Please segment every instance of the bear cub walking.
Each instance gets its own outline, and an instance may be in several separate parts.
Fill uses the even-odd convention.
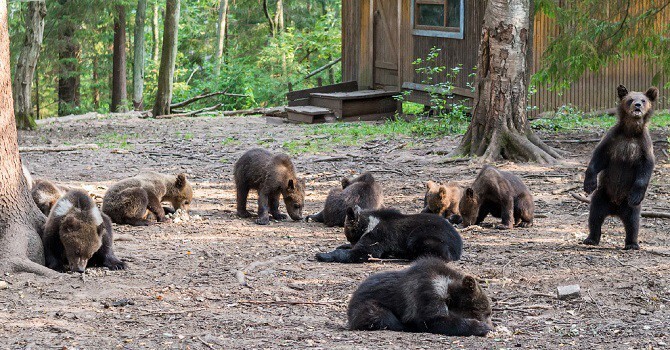
[[[340,226],[344,226],[347,208],[351,208],[357,205],[363,209],[378,209],[382,207],[383,201],[382,189],[369,172],[365,172],[358,177],[351,180],[347,178],[342,178],[342,189],[336,188],[331,190],[328,195],[323,210],[317,214],[308,216],[307,220],[311,220],[324,223],[327,227]]]
[[[276,220],[286,220],[287,216],[279,212],[279,199],[282,195],[289,216],[294,220],[301,220],[304,201],[304,181],[298,178],[294,166],[287,154],[273,154],[266,150],[257,148],[245,152],[234,165],[234,178],[236,187],[237,213],[241,218],[247,218],[251,216],[246,207],[249,190],[258,190],[258,216],[256,223],[262,225],[268,225],[270,214]]]
[[[444,261],[433,257],[418,259],[410,268],[400,271],[392,271],[375,274],[365,280],[353,294],[348,307],[348,325],[351,330],[386,330],[412,332],[426,332],[454,336],[484,336],[493,329],[491,318],[491,301],[473,276],[466,275],[452,268]]]
[[[445,185],[439,185],[431,180],[426,183],[426,193],[424,199],[424,208],[422,213],[431,213],[438,214],[444,217],[454,224],[458,224],[462,222],[459,206],[463,193],[463,188],[457,184],[450,182]]]
[[[171,175],[166,175],[154,172],[148,172],[129,178],[120,181],[111,186],[106,193],[103,199],[102,211],[110,217],[114,223],[138,226],[147,226],[154,222],[146,218],[149,213],[153,214],[158,222],[167,222],[166,213],[174,213],[178,208],[188,212],[193,196],[192,185],[187,180],[185,174]],[[170,202],[174,208],[162,207],[162,201]]]
[[[589,235],[583,243],[589,245],[598,245],[600,241],[602,225],[606,217],[611,215],[619,217],[623,222],[626,236],[624,249],[639,249],[638,238],[641,207],[654,167],[654,158],[652,141],[648,129],[648,124],[653,113],[652,103],[658,98],[658,88],[650,87],[645,93],[629,91],[621,84],[617,89],[620,102],[618,109],[618,123],[610,129],[595,149],[585,174],[584,189],[587,193],[594,192],[591,200],[589,218]]]
[[[351,245],[344,245],[329,253],[320,253],[316,255],[317,260],[324,262],[359,263],[367,261],[369,257],[378,258],[390,257],[412,259],[426,255],[436,256],[448,261],[455,261],[460,259],[462,252],[462,238],[449,222],[437,214],[423,214],[405,215],[394,209],[370,210],[363,211],[359,206],[348,209],[345,221],[344,232]]]
[[[69,191],[59,199],[49,214],[42,239],[45,253],[46,266],[54,270],[61,271],[68,270],[83,273],[87,267],[98,266],[107,267],[111,270],[125,269],[125,263],[116,257],[113,251],[113,237],[111,221],[107,215],[101,213],[95,203],[85,191],[75,189]]]
[[[532,226],[534,215],[534,206],[533,197],[529,190],[519,177],[509,172],[501,171],[490,165],[485,165],[479,173],[471,187],[467,188],[460,202],[459,207],[461,214],[463,227],[479,224],[490,214],[495,217],[502,219],[502,223],[496,227],[500,229],[509,229],[515,226],[524,227]]]

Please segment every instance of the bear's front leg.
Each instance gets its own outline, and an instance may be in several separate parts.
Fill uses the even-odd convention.
[[[260,225],[269,225],[269,194],[264,191],[258,191],[258,217],[256,223]]]

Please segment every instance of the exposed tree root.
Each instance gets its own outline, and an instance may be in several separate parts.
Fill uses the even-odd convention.
[[[507,130],[494,130],[489,138],[483,136],[476,145],[472,143],[472,138],[468,132],[464,138],[460,145],[454,151],[449,154],[449,157],[476,156],[481,158],[482,161],[487,162],[498,161],[504,159],[519,162],[534,162],[542,164],[552,164],[557,162],[562,156],[558,151],[547,145],[543,142],[533,133],[529,131],[526,135],[515,131]]]

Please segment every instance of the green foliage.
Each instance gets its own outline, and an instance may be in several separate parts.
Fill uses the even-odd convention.
[[[110,133],[104,133],[97,136],[97,141],[96,143],[99,147],[104,148],[112,149],[116,148],[125,149],[130,149],[134,148],[133,141],[139,138],[139,135],[135,133],[127,134],[112,132]]]
[[[608,115],[604,116],[592,117],[585,118],[584,113],[573,106],[561,106],[555,115],[550,118],[537,119],[531,122],[531,126],[535,129],[555,132],[560,131],[565,131],[585,129],[608,129],[615,125],[617,121],[617,117]],[[663,129],[670,127],[670,113],[665,112],[656,114],[651,118],[650,126],[650,130]]]
[[[670,0],[645,2],[629,0],[582,0],[576,1],[536,0],[537,12],[546,14],[558,27],[542,57],[541,67],[532,79],[536,85],[550,83],[553,88],[561,89],[568,88],[570,83],[576,80],[587,71],[597,71],[611,63],[619,61],[626,57],[640,56],[651,63],[655,63],[661,68],[652,79],[652,84],[657,85],[662,75],[670,73],[670,24],[667,22]]]

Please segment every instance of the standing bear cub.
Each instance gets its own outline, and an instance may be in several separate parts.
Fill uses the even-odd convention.
[[[245,152],[234,165],[234,177],[236,188],[237,214],[242,218],[247,218],[251,216],[246,207],[249,190],[258,190],[258,216],[256,223],[262,225],[268,225],[270,214],[276,220],[285,220],[287,216],[279,212],[279,199],[282,195],[289,216],[294,220],[301,220],[304,201],[304,181],[298,178],[294,166],[287,154],[273,154],[266,150],[257,148]]]
[[[496,227],[500,229],[509,229],[515,226],[525,227],[532,226],[534,215],[534,206],[533,197],[529,190],[519,177],[509,172],[501,171],[490,165],[485,165],[479,173],[471,187],[467,188],[460,202],[459,207],[461,213],[463,227],[479,224],[490,214],[495,217],[502,219],[502,223]]]
[[[69,191],[59,199],[51,211],[47,219],[42,239],[45,253],[46,266],[54,270],[61,271],[68,270],[83,273],[87,267],[98,266],[107,267],[111,270],[125,269],[125,263],[118,259],[113,252],[113,237],[111,221],[107,215],[101,213],[95,203],[85,191],[75,189]]]
[[[606,217],[611,215],[619,217],[623,222],[626,236],[624,249],[639,249],[638,236],[641,207],[654,167],[654,158],[652,142],[648,129],[648,124],[653,112],[652,103],[658,98],[658,88],[650,87],[645,93],[629,91],[621,84],[617,89],[620,102],[618,109],[618,123],[610,129],[595,149],[585,174],[584,189],[587,193],[594,192],[591,200],[589,218],[589,235],[583,243],[589,245],[599,245],[602,225]]]
[[[358,177],[351,180],[347,178],[342,178],[342,189],[336,188],[331,190],[328,195],[323,210],[317,214],[308,216],[307,220],[311,220],[324,223],[327,227],[340,226],[344,226],[347,208],[351,208],[357,205],[363,209],[380,209],[383,203],[383,196],[381,187],[369,172],[365,172]]]
[[[103,199],[102,211],[110,217],[114,223],[138,226],[147,226],[154,222],[146,217],[152,213],[158,222],[167,222],[166,213],[174,213],[178,208],[188,212],[193,196],[192,185],[187,180],[185,174],[171,175],[166,175],[154,172],[148,172],[129,178],[120,181],[111,186],[106,193]],[[170,202],[174,208],[162,207],[162,201]]]
[[[348,325],[350,330],[386,330],[412,332],[426,332],[454,336],[485,336],[493,327],[491,320],[491,301],[473,276],[465,275],[451,267],[443,260],[432,257],[419,259],[407,270],[378,273],[365,280],[353,294],[348,307]]]
[[[421,214],[405,215],[394,209],[370,210],[363,211],[359,206],[347,209],[347,216],[345,220],[344,233],[350,244],[344,245],[329,253],[320,253],[316,255],[318,261],[327,262],[350,263],[361,263],[366,261],[370,258],[385,258],[389,257],[409,259],[415,259],[422,256],[435,256],[448,261],[456,261],[460,259],[462,252],[462,238],[449,222],[439,215],[422,213]]]

